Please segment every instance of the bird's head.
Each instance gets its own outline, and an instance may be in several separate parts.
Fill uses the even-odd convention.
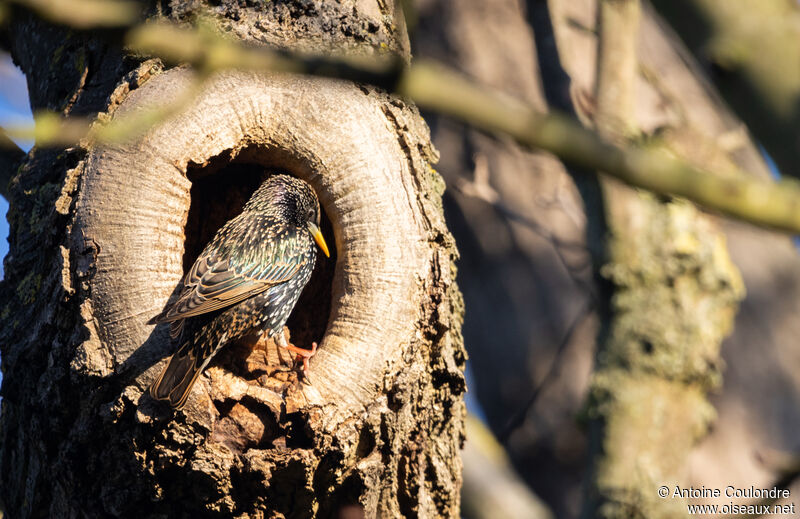
[[[329,250],[320,230],[320,206],[316,194],[309,184],[297,178],[283,174],[278,174],[270,177],[261,184],[245,206],[244,211],[254,211],[266,213],[295,226],[299,229],[307,229],[326,257],[330,257]]]

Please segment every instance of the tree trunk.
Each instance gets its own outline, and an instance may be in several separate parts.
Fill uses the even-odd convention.
[[[414,107],[374,89],[330,80],[224,72],[208,78],[188,107],[129,143],[100,146],[87,142],[70,149],[33,149],[11,186],[11,246],[2,287],[7,304],[2,310],[3,401],[0,428],[0,494],[10,517],[196,516],[279,517],[333,517],[355,504],[369,516],[455,516],[459,515],[460,447],[463,440],[464,353],[460,333],[463,305],[454,281],[455,248],[441,213],[442,181],[430,166],[436,159],[426,127]],[[288,324],[295,344],[322,339],[309,386],[241,345],[231,345],[198,381],[183,412],[169,412],[144,394],[171,350],[166,329],[145,324],[163,308],[187,267],[222,223],[237,213],[267,168],[287,170],[313,185],[329,222],[322,232],[336,237],[331,261],[321,261]],[[165,69],[158,60],[130,59],[103,41],[49,26],[22,13],[10,33],[13,55],[28,77],[34,109],[48,107],[70,115],[95,115],[103,122],[180,100],[195,78],[187,68]],[[349,48],[358,53],[378,46],[408,57],[403,23],[388,3],[364,1],[353,4],[288,2],[245,8],[227,2],[208,8],[226,33],[251,41],[304,49]],[[201,8],[197,2],[173,1],[153,13],[180,22]]]
[[[580,513],[587,454],[585,415],[598,315],[588,253],[603,245],[602,207],[598,208],[583,174],[570,170],[550,155],[528,151],[504,139],[492,139],[439,117],[429,119],[442,159],[438,168],[451,188],[445,195],[446,215],[463,257],[458,272],[467,310],[464,334],[476,383],[470,388],[484,406],[491,429],[502,439],[516,469],[559,517],[575,517]],[[748,290],[722,352],[724,371],[709,374],[726,377],[723,387],[711,400],[718,414],[712,433],[695,449],[685,443],[679,456],[688,455],[693,486],[773,485],[781,467],[762,464],[765,446],[791,452],[793,433],[799,423],[793,343],[800,321],[791,317],[800,311],[800,258],[788,237],[718,218],[694,215],[686,219],[719,237],[715,224],[724,232],[724,240]],[[595,0],[559,0],[519,2],[507,0],[449,2],[426,0],[422,4],[417,54],[427,54],[452,63],[473,78],[535,104],[577,114],[590,125],[593,117],[597,41]],[[759,152],[740,120],[729,111],[677,39],[651,9],[642,10],[634,122],[641,131],[711,171],[748,172],[765,178],[770,175]]]
[[[602,179],[609,231],[608,248],[600,273],[614,286],[605,303],[610,317],[601,330],[589,398],[591,472],[583,518],[665,518],[685,515],[684,502],[676,499],[666,500],[653,490],[664,484],[688,486],[687,462],[692,446],[708,432],[715,414],[705,394],[720,383],[720,347],[731,326],[743,288],[739,272],[731,262],[718,226],[684,200],[663,200],[620,184],[612,179]],[[637,96],[639,20],[641,11],[640,0],[599,0],[597,8],[598,49],[594,125],[609,140],[635,139],[640,136],[633,109]],[[684,152],[666,137],[665,144]]]

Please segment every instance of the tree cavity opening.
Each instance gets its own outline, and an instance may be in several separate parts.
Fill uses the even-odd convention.
[[[308,179],[312,174],[302,160],[282,150],[251,146],[236,153],[229,150],[208,160],[205,164],[188,164],[186,177],[191,181],[189,210],[184,232],[185,238],[182,262],[184,273],[188,271],[204,248],[224,223],[241,213],[244,205],[263,180],[276,173],[288,173],[299,178]],[[319,251],[311,279],[303,291],[287,323],[291,336],[291,342],[301,347],[310,347],[312,340],[321,343],[327,326],[331,308],[331,293],[337,255],[332,225],[323,207],[321,205],[320,226],[330,250],[330,259]]]

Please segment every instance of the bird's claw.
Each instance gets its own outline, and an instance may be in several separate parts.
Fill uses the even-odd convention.
[[[308,360],[316,354],[318,346],[317,342],[312,342],[312,346],[311,349],[304,349],[290,344],[286,346],[286,348],[297,355],[296,362],[302,360],[304,378],[310,382],[310,368]]]

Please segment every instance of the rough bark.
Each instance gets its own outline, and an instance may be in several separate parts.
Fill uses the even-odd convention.
[[[460,332],[462,305],[454,280],[455,247],[444,223],[440,199],[444,184],[430,166],[436,159],[425,124],[413,107],[373,89],[342,82],[228,72],[210,78],[188,108],[127,144],[33,151],[11,184],[11,245],[3,288],[8,302],[2,310],[3,413],[0,428],[0,495],[12,517],[195,516],[329,517],[354,504],[371,516],[457,516],[459,511],[460,447],[463,437],[464,356]],[[292,374],[263,363],[260,352],[248,353],[246,344],[230,347],[199,381],[184,411],[168,412],[143,394],[170,348],[165,330],[145,323],[163,307],[187,266],[217,227],[237,211],[264,173],[264,168],[284,168],[314,185],[335,238],[335,262],[320,265],[288,324],[295,342],[321,341],[320,351],[312,361],[313,384],[300,384]],[[29,77],[34,107],[58,107],[66,113],[98,114],[100,122],[177,99],[193,73],[181,68],[164,70],[158,61],[131,60],[101,41],[51,28],[28,16],[11,33],[15,58]],[[405,55],[406,38],[390,4],[369,2],[308,4],[291,2],[252,7],[226,2],[211,8],[222,29],[246,40],[309,49],[336,47],[367,53],[373,44]],[[202,8],[198,3],[172,2],[156,10],[179,22]],[[84,73],[46,76],[53,64]],[[53,46],[61,49],[49,64],[36,56],[52,55]],[[71,92],[68,106],[59,105],[63,90]],[[52,32],[31,41],[33,28]]]
[[[4,132],[0,131],[0,195],[6,198],[8,197],[8,184],[19,165],[20,165],[25,154]]]
[[[718,414],[713,431],[691,455],[687,470],[694,486],[714,484],[725,486],[732,481],[749,485],[756,480],[766,485],[779,477],[778,468],[758,461],[765,445],[788,449],[784,433],[796,426],[797,413],[789,412],[797,398],[795,389],[788,389],[787,360],[790,354],[797,321],[785,317],[792,314],[797,290],[796,272],[799,259],[788,238],[721,220],[733,262],[741,272],[747,294],[736,317],[733,333],[722,348],[725,381],[722,392],[711,398]],[[746,129],[725,107],[694,62],[667,27],[648,9],[644,9],[638,49],[640,67],[635,108],[636,124],[640,130],[708,169],[734,175],[739,168],[767,178],[769,173]],[[553,2],[553,22],[559,36],[560,55],[572,81],[573,98],[586,100],[587,113],[591,114],[591,88],[594,81],[594,49],[596,45],[593,2]],[[781,296],[765,297],[772,286]],[[775,405],[785,410],[778,414]]]
[[[706,433],[715,414],[704,394],[719,383],[719,355],[722,339],[728,334],[743,289],[739,273],[731,263],[723,239],[715,225],[684,201],[662,201],[608,179],[603,180],[609,235],[607,259],[600,272],[614,285],[606,296],[609,314],[601,331],[587,412],[591,419],[590,436],[591,473],[583,517],[629,518],[634,517],[675,517],[685,514],[682,500],[661,498],[654,490],[666,482],[686,483],[686,463],[692,446]],[[641,6],[638,0],[599,0],[597,17],[598,47],[594,124],[607,139],[619,141],[637,136],[633,108],[635,102],[638,68],[637,44]]]

